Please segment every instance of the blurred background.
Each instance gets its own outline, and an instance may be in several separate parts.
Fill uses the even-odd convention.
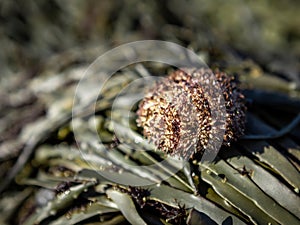
[[[299,58],[300,46],[299,41],[300,31],[299,27],[300,19],[298,13],[300,2],[291,0],[285,2],[265,0],[259,2],[232,0],[224,2],[220,0],[214,1],[196,1],[192,0],[184,1],[173,0],[165,2],[158,1],[142,2],[133,0],[123,1],[84,1],[76,0],[71,3],[64,1],[37,1],[29,0],[25,2],[16,0],[7,2],[3,0],[0,4],[1,14],[0,20],[1,26],[1,49],[0,58],[2,74],[20,72],[26,70],[33,74],[54,55],[76,48],[86,48],[92,46],[105,46],[109,48],[131,41],[150,39],[157,39],[174,42],[193,49],[196,51],[203,50],[207,51],[210,55],[228,52],[242,59],[250,58],[266,69],[279,73],[284,73],[291,77],[299,72]]]
[[[266,74],[283,79],[256,84],[266,90],[274,81],[280,89],[290,93],[299,88],[300,78],[299,74],[300,68],[300,17],[299,12],[300,2],[291,0],[285,1],[264,0],[259,2],[231,0],[225,2],[220,0],[212,1],[193,0],[183,1],[179,0],[142,2],[137,0],[117,1],[88,1],[75,0],[71,2],[56,0],[26,1],[16,0],[10,1],[0,0],[0,7],[0,86],[1,143],[9,139],[14,139],[24,125],[45,112],[43,104],[34,104],[42,88],[63,85],[71,81],[63,75],[53,79],[43,86],[39,85],[47,79],[33,79],[39,77],[53,77],[63,71],[82,65],[87,66],[99,56],[114,47],[127,42],[148,39],[155,39],[174,42],[197,52],[209,66],[217,67],[232,73],[252,74],[254,78],[261,74]],[[32,103],[36,107],[35,111],[27,107]]]

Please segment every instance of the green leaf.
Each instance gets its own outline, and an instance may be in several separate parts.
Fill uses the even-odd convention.
[[[256,141],[254,142],[244,141],[242,146],[249,152],[255,156],[262,162],[263,162],[269,166],[275,171],[291,185],[295,188],[295,192],[299,193],[300,183],[300,175],[296,168],[291,164],[287,158],[283,155],[275,148],[268,143],[264,141]]]
[[[222,224],[228,217],[231,217],[233,221],[233,224],[246,224],[234,215],[227,212],[221,209],[217,206],[204,198],[200,196],[196,196],[192,194],[164,185],[160,185],[158,186],[151,186],[151,196],[148,198],[165,203],[174,207],[178,207],[178,203],[182,205],[183,203],[186,208],[193,208],[200,212],[205,214],[218,224]]]
[[[120,210],[125,217],[131,224],[136,225],[147,225],[145,221],[141,218],[136,209],[134,203],[131,198],[128,194],[122,193],[118,191],[110,189],[111,190],[107,190],[107,196],[113,200],[118,206]]]
[[[70,189],[58,195],[44,207],[37,209],[34,214],[30,216],[24,224],[24,225],[28,225],[35,224],[39,223],[46,218],[54,215],[59,211],[71,205],[73,201],[75,201],[79,194],[86,190],[89,187],[95,184],[95,182],[86,182],[88,183],[84,183],[74,186],[70,187]]]
[[[201,175],[202,179],[206,182],[210,184],[219,195],[223,197],[226,201],[238,209],[242,212],[255,224],[269,224],[267,223],[275,224],[279,224],[256,206],[255,203],[246,197],[240,192],[227,183],[225,179],[220,177],[214,173],[210,170],[204,170]]]
[[[227,162],[231,165],[238,171],[242,170],[244,166],[250,173],[248,176],[257,186],[281,205],[292,213],[300,218],[300,207],[299,209],[300,202],[300,198],[290,189],[270,173],[261,166],[255,163],[246,156],[236,155],[238,156],[227,158]],[[244,176],[242,175],[237,175],[237,179],[239,179],[239,176]],[[231,152],[235,150],[232,149]]]
[[[54,221],[49,224],[53,225],[72,225],[80,222],[90,218],[94,216],[109,213],[118,212],[119,210],[114,208],[110,208],[102,205],[98,203],[91,203],[87,205],[85,209],[81,209],[73,210],[72,212],[68,212],[62,216],[58,218]]]
[[[225,183],[238,191],[245,196],[250,200],[260,209],[272,218],[282,224],[282,223],[287,222],[291,224],[296,224],[300,221],[296,217],[280,205],[267,195],[259,188],[246,176],[240,176],[234,168],[230,167],[224,160],[219,160],[217,163],[209,165],[208,170],[211,170],[211,174],[216,174],[213,176],[217,176],[223,174],[223,179]],[[203,173],[204,177],[207,173]],[[230,198],[227,199],[231,200]]]

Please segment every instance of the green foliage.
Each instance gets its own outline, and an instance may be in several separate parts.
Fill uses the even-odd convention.
[[[1,79],[0,178],[2,195],[0,201],[0,224],[6,224],[210,224],[300,224],[299,192],[300,184],[300,133],[299,118],[300,106],[299,73],[299,30],[298,1],[285,4],[275,1],[252,2],[248,1],[175,1],[146,3],[134,0],[125,5],[120,1],[76,1],[72,4],[54,0],[22,3],[0,2],[2,18],[8,18],[6,24],[1,20],[0,30],[4,37],[1,41],[2,50],[0,54],[2,74]],[[192,49],[212,67],[216,67],[238,76],[248,102],[246,135],[230,147],[222,148],[213,164],[205,165],[196,160],[191,161],[175,174],[178,165],[171,160],[159,167],[141,167],[158,163],[167,157],[142,138],[142,132],[136,125],[136,108],[125,99],[112,111],[112,105],[120,90],[131,82],[149,74],[154,76],[166,74],[174,69],[158,63],[147,63],[132,65],[117,72],[104,86],[95,105],[91,105],[91,90],[98,90],[110,74],[108,68],[101,68],[102,84],[96,83],[92,80],[86,83],[86,92],[79,93],[79,103],[72,119],[72,106],[76,86],[88,65],[98,56],[118,43],[151,38],[173,41]],[[119,184],[106,177],[111,177],[129,183],[139,182],[147,185],[142,187]],[[133,98],[139,96],[143,90],[138,88],[130,91]],[[96,138],[93,132],[95,125],[99,134]],[[74,128],[79,132],[74,139]],[[130,113],[124,117],[126,109]],[[168,178],[161,183],[163,176]],[[99,136],[103,144],[99,144]],[[117,129],[117,139],[114,134]]]

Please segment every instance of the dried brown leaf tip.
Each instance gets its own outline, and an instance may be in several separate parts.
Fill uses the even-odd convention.
[[[236,78],[223,72],[217,71],[213,72],[207,69],[184,69],[182,70],[177,70],[156,84],[146,95],[139,105],[137,124],[143,128],[143,134],[162,151],[173,156],[179,156],[185,158],[192,157],[197,152],[202,154],[207,147],[211,138],[217,138],[218,129],[222,130],[212,116],[210,104],[224,104],[224,110],[221,115],[225,124],[221,137],[223,145],[229,146],[231,142],[235,141],[244,133],[246,108],[244,97],[238,87],[238,82]],[[220,101],[220,96],[204,88],[206,82],[219,87],[219,94],[223,96],[223,101]]]

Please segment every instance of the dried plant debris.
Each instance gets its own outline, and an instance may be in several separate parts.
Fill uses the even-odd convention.
[[[127,193],[132,197],[137,205],[141,208],[143,208],[145,206],[147,199],[148,196],[150,196],[150,192],[152,192],[148,189],[143,188],[139,187],[134,187],[130,186],[127,188],[119,188],[122,192]]]
[[[223,138],[223,145],[230,146],[231,142],[236,141],[239,137],[243,135],[245,127],[245,119],[246,109],[244,97],[238,87],[238,81],[232,76],[230,76],[223,72],[217,71],[213,74],[211,70],[205,69],[191,70],[178,70],[172,73],[162,81],[157,83],[153,89],[148,93],[139,105],[137,124],[144,129],[143,134],[161,150],[171,155],[176,155],[186,157],[189,153],[189,147],[191,142],[196,144],[196,152],[202,152],[206,149],[209,139],[213,137],[212,130],[212,126],[215,125],[217,129],[222,129],[213,120],[211,113],[210,104],[222,104],[218,96],[213,100],[214,96],[210,96],[203,87],[204,82],[209,82],[209,78],[215,76],[224,98],[224,103],[226,107],[226,114],[220,115],[226,119],[226,129]],[[195,121],[191,121],[192,106],[186,106],[190,104],[196,108],[197,117]],[[196,132],[190,127],[194,124]],[[187,102],[191,98],[191,103]]]
[[[159,201],[153,200],[154,199],[149,199],[150,193],[151,195],[151,190],[139,187],[129,187],[119,189],[123,192],[127,193],[131,196],[135,203],[141,215],[146,214],[144,215],[154,214],[152,215],[157,215],[168,223],[181,225],[182,224],[186,224],[186,220],[188,216],[189,212],[189,211],[185,206],[184,204],[177,203],[177,207],[172,206]]]

